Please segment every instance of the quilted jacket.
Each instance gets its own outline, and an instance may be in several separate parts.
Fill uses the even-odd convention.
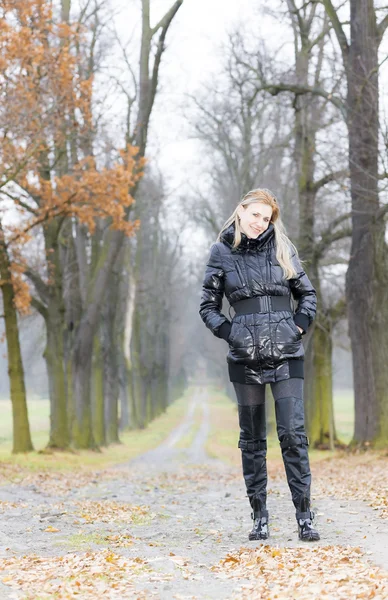
[[[232,248],[235,230],[234,223],[224,231],[219,242],[212,246],[204,277],[199,313],[205,324],[215,336],[223,338],[230,344],[227,358],[230,380],[250,384],[271,382],[294,377],[303,377],[304,350],[302,342],[302,335],[296,325],[302,328],[305,334],[316,314],[316,293],[295,252],[292,253],[292,261],[297,273],[295,278],[286,281],[283,271],[276,258],[276,252],[274,227],[272,222],[266,231],[253,240],[242,234],[241,244],[236,249]],[[297,305],[294,313],[292,308],[294,303],[290,301],[290,310],[271,311],[234,315],[231,321],[222,313],[222,301],[224,293],[231,307],[241,300],[258,296],[286,296],[295,300]]]

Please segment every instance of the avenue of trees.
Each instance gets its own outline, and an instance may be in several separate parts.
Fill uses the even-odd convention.
[[[355,404],[354,444],[386,445],[388,439],[387,330],[387,245],[385,240],[387,204],[386,130],[379,111],[379,71],[385,57],[378,52],[388,25],[388,10],[369,0],[352,0],[341,5],[328,0],[299,2],[288,0],[261,7],[265,14],[290,32],[288,50],[293,42],[294,53],[278,59],[285,40],[279,35],[278,49],[269,51],[265,39],[257,41],[252,28],[232,33],[225,48],[225,65],[218,78],[192,100],[197,113],[192,125],[196,134],[206,148],[206,189],[200,190],[200,203],[195,202],[193,212],[213,240],[240,197],[249,189],[262,186],[274,190],[281,204],[288,233],[296,244],[318,295],[318,311],[316,321],[306,337],[305,395],[308,430],[311,445],[334,447],[337,440],[333,412],[333,337],[340,322],[347,318],[353,361]],[[211,349],[208,361],[214,361]]]
[[[126,41],[116,32],[109,5],[95,0],[24,0],[0,0],[0,280],[14,428],[13,452],[32,451],[20,331],[27,313],[43,322],[50,405],[50,449],[94,448],[119,441],[120,429],[141,428],[167,408],[199,368],[228,386],[225,353],[199,322],[198,303],[206,255],[197,252],[202,234],[210,245],[241,196],[254,187],[270,187],[278,196],[288,233],[296,245],[318,295],[318,315],[304,340],[306,353],[305,390],[308,431],[311,445],[333,448],[338,441],[333,410],[333,349],[346,325],[351,343],[355,400],[354,445],[386,446],[388,439],[388,254],[386,239],[388,166],[386,162],[388,131],[383,118],[380,75],[386,58],[382,50],[388,25],[388,8],[377,0],[281,0],[252,2],[252,21],[230,32],[218,73],[184,102],[191,136],[198,139],[201,176],[188,193],[171,195],[164,175],[153,162],[150,147],[154,109],[165,88],[160,86],[171,28],[179,27],[179,16],[185,8],[184,0],[173,0],[158,20],[153,19],[152,0],[138,0],[138,30]],[[280,35],[266,39],[265,28],[259,29],[260,11]]]
[[[107,17],[100,4],[89,0],[73,11],[69,0],[57,4],[43,0],[8,0],[0,3],[1,91],[0,124],[1,130],[0,161],[1,179],[0,268],[14,430],[13,452],[32,450],[16,311],[37,310],[45,322],[46,344],[44,355],[47,367],[50,402],[50,448],[90,448],[117,441],[119,427],[142,427],[167,406],[169,300],[166,293],[151,317],[149,287],[157,285],[161,295],[168,287],[177,244],[152,224],[157,223],[164,203],[161,188],[153,179],[151,166],[145,164],[148,128],[156,94],[166,35],[183,0],[177,0],[154,27],[150,24],[150,0],[142,0],[138,60],[131,62],[122,46],[128,76],[115,84],[125,99],[119,138],[107,135],[103,101],[94,99],[104,60],[104,21]],[[164,253],[166,274],[155,263],[157,254]],[[152,344],[142,333],[152,330]],[[119,400],[122,408],[119,425]]]

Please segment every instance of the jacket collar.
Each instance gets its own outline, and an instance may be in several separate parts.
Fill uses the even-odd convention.
[[[243,233],[241,233],[241,240],[240,245],[233,251],[240,251],[248,249],[259,249],[267,244],[270,240],[274,238],[274,227],[273,223],[270,223],[266,231],[261,234],[256,238],[250,238]],[[234,241],[235,229],[235,225],[233,222],[227,229],[223,231],[220,237],[220,240],[225,243],[229,246],[232,247]]]

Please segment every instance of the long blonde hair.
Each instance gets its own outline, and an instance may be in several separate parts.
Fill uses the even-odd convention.
[[[217,242],[219,242],[223,231],[226,230],[234,221],[235,227],[235,232],[233,248],[237,248],[241,242],[241,230],[239,217],[237,213],[239,207],[248,205],[255,202],[259,202],[269,205],[272,209],[271,223],[273,223],[276,243],[276,257],[284,273],[285,279],[295,278],[297,274],[291,260],[292,249],[298,258],[298,253],[296,248],[286,234],[285,228],[280,217],[280,209],[275,196],[271,191],[265,188],[258,188],[248,192],[241,200],[236,207],[232,214],[223,225],[217,238]]]

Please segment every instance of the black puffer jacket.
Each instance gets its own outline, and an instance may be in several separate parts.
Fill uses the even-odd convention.
[[[284,278],[283,271],[276,258],[276,252],[274,228],[272,222],[266,231],[255,239],[250,239],[242,233],[242,240],[238,248],[232,250],[235,228],[233,224],[224,231],[220,242],[213,245],[207,265],[203,284],[200,311],[201,318],[214,335],[228,340],[229,348],[227,358],[230,380],[250,384],[271,382],[296,377],[303,377],[304,351],[301,334],[296,325],[302,328],[305,333],[315,316],[316,310],[316,293],[309,279],[303,270],[297,256],[293,253],[292,260],[298,275],[289,281]],[[293,297],[298,304],[294,315],[292,308],[284,310],[272,310],[268,308],[263,312],[255,312],[248,314],[235,314],[231,323],[221,311],[223,294],[232,306],[242,300],[259,296],[278,296]]]

